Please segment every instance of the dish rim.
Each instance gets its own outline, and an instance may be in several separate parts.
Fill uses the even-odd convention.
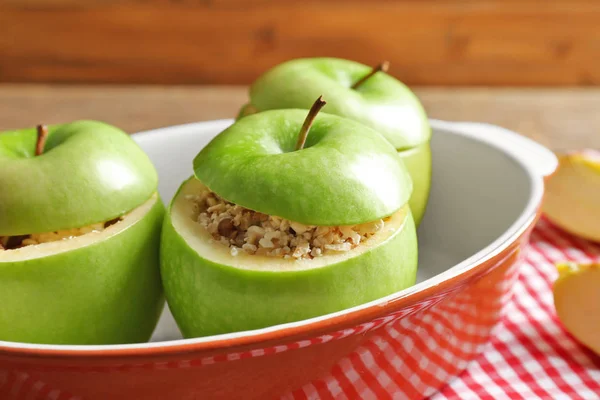
[[[527,204],[508,229],[482,249],[443,272],[406,289],[360,305],[333,313],[304,320],[253,330],[195,338],[132,344],[98,345],[55,345],[0,341],[0,355],[49,357],[56,356],[77,359],[92,357],[104,358],[131,357],[143,357],[209,351],[241,346],[258,346],[262,343],[297,337],[326,330],[333,331],[349,323],[359,325],[362,316],[373,310],[381,317],[447,289],[457,282],[485,271],[489,268],[487,262],[506,251],[534,224],[537,219],[544,192],[544,176],[553,172],[557,165],[546,165],[542,172],[512,149],[498,141],[476,131],[480,129],[500,129],[506,133],[518,136],[518,134],[493,125],[465,122],[452,122],[430,119],[432,130],[460,135],[496,148],[510,158],[527,174],[531,184],[531,190]],[[132,135],[137,142],[153,135],[168,135],[175,131],[191,130],[201,128],[205,130],[215,126],[223,129],[231,123],[232,119],[219,119],[171,126],[139,132]],[[521,137],[519,139],[546,151],[551,152],[529,139]]]

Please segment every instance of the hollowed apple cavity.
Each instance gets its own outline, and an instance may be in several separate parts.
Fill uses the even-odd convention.
[[[567,263],[558,265],[559,276],[553,286],[554,303],[558,317],[569,332],[582,343],[600,355],[600,302],[600,264],[583,264]]]
[[[79,228],[74,228],[49,232],[15,236],[0,236],[0,251],[4,250],[8,251],[33,245],[63,240],[67,240],[90,233],[101,232],[107,228],[121,221],[123,217],[119,217],[108,221],[94,224]]]
[[[198,253],[214,262],[223,263],[244,269],[267,270],[298,270],[314,268],[357,256],[382,243],[393,236],[395,232],[403,228],[408,212],[408,205],[402,208],[391,216],[364,224],[349,226],[311,226],[264,214],[250,210],[226,201],[211,191],[197,179],[191,178],[184,185],[173,203],[171,216],[174,227]]]
[[[346,252],[356,248],[383,229],[395,230],[385,223],[391,221],[391,216],[364,224],[349,226],[322,226],[306,225],[279,217],[268,215],[239,206],[225,200],[203,186],[198,194],[186,194],[185,198],[192,203],[192,219],[205,228],[212,237],[212,241],[223,245],[230,249],[230,254],[235,257],[241,252],[253,255],[259,255],[289,259],[307,259]]]
[[[146,202],[129,213],[111,220],[79,228],[68,229],[51,232],[17,236],[0,236],[0,262],[17,261],[47,256],[96,243],[116,235],[133,225],[146,215],[157,201],[156,193]]]

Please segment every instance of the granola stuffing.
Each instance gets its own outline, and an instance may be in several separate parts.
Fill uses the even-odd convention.
[[[325,255],[350,251],[370,237],[384,228],[385,223],[389,218],[363,224],[351,226],[311,226],[250,210],[226,201],[214,193],[206,189],[198,195],[187,195],[186,199],[194,203],[194,211],[192,218],[206,229],[211,235],[213,241],[228,247],[232,256],[236,256],[242,252],[254,255],[260,255],[276,257],[287,259],[310,259]]]
[[[16,249],[32,245],[69,239],[87,234],[87,233],[98,232],[102,231],[108,227],[117,223],[123,219],[121,218],[117,218],[106,222],[94,224],[81,228],[76,228],[43,233],[18,236],[0,236],[0,251]]]

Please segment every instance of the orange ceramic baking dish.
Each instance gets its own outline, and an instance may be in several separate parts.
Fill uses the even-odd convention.
[[[317,318],[258,330],[194,339],[182,339],[167,308],[150,344],[95,346],[61,346],[0,342],[0,399],[162,400],[167,399],[262,399],[277,398],[329,372],[341,358],[385,329],[395,337],[396,360],[402,360],[401,373],[390,376],[409,398],[419,398],[431,394],[464,369],[489,338],[506,302],[510,300],[512,287],[517,275],[520,256],[540,212],[545,178],[556,169],[556,159],[552,153],[538,144],[507,130],[486,124],[445,122],[432,120],[433,184],[427,214],[419,230],[419,283],[413,287],[361,306]],[[135,139],[149,155],[159,171],[161,196],[168,201],[179,184],[190,175],[192,159],[209,140],[233,121],[221,120],[172,127],[136,134]],[[377,357],[376,345],[369,349]]]

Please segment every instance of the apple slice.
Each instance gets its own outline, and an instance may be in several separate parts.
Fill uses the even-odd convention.
[[[144,203],[122,217],[120,221],[102,230],[67,239],[25,246],[14,250],[0,250],[0,340],[53,344],[110,344],[144,342],[148,340],[157,322],[164,303],[158,264],[158,253],[161,224],[164,212],[162,203],[156,193]]]
[[[600,241],[600,152],[588,150],[584,151],[559,155],[559,167],[557,171],[547,182],[546,195],[543,207],[543,211],[552,222],[571,233],[593,241]]]
[[[553,287],[554,301],[558,317],[569,332],[579,341],[600,355],[600,264],[593,264],[581,265],[570,263],[558,265],[559,277]]]
[[[206,188],[197,178],[191,178],[183,184],[174,198],[164,224],[161,248],[161,271],[168,302],[179,327],[186,337],[202,336],[253,329],[304,319],[337,311],[376,299],[413,285],[416,279],[417,255],[417,244],[413,219],[407,205],[394,213],[382,229],[350,251],[324,255],[310,259],[295,259],[247,254],[241,251],[233,257],[229,248],[215,241],[206,229],[195,220],[195,204],[187,199],[201,193]]]

